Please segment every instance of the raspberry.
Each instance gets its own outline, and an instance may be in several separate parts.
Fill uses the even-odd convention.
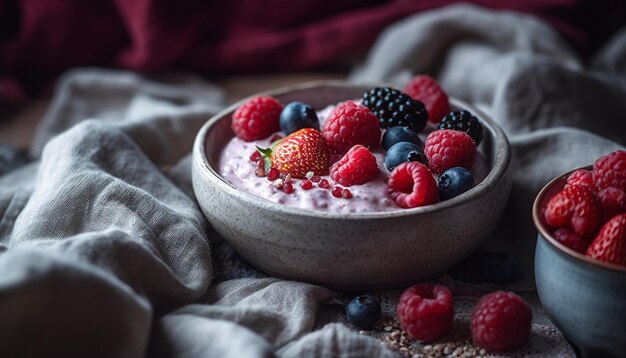
[[[473,139],[467,134],[463,132],[452,130],[437,130],[430,133],[426,139],[424,151],[428,159],[429,165],[434,174],[438,175],[453,167],[462,167],[469,170],[472,168],[476,151],[476,145]]]
[[[399,165],[391,172],[388,182],[389,193],[391,198],[395,201],[397,205],[403,208],[412,208],[431,204],[437,202],[438,187],[433,175],[427,167],[421,163],[417,162],[406,162]]]
[[[473,139],[476,145],[479,145],[483,138],[483,128],[477,118],[468,111],[464,110],[460,111],[455,111],[448,114],[442,119],[437,129],[450,129],[465,132]]]
[[[415,100],[400,91],[387,87],[382,88],[375,88],[368,91],[363,94],[363,105],[372,110],[377,117],[382,128],[387,128],[395,126],[407,126],[419,133],[425,126],[428,119],[428,113],[423,103]]]
[[[568,228],[560,228],[552,234],[555,239],[562,244],[567,247],[580,253],[584,254],[588,247],[591,241],[586,237],[576,234],[572,229]]]
[[[431,341],[440,337],[449,331],[452,325],[454,316],[454,306],[452,294],[445,286],[429,284],[418,284],[409,288],[401,295],[397,308],[397,315],[404,330],[413,338],[422,341]]]
[[[325,121],[322,134],[330,149],[335,153],[343,154],[355,145],[358,144],[371,148],[376,148],[379,144],[381,132],[376,115],[366,107],[351,101],[340,103]]]
[[[470,327],[472,332],[472,337],[475,344],[488,350],[497,350],[517,348],[523,345],[527,340],[531,330],[532,312],[526,302],[519,296],[512,292],[496,291],[482,297],[479,301],[472,314]]]
[[[599,223],[599,211],[596,199],[592,190],[588,187],[578,185],[574,185],[566,188],[550,199],[544,212],[544,216],[546,223],[556,228],[569,227],[577,234],[582,236],[594,234]]]
[[[278,120],[283,107],[277,99],[270,96],[258,96],[247,101],[239,107],[237,109],[232,116],[232,121],[231,126],[236,136],[246,141],[262,139],[279,130],[279,124]]]
[[[344,186],[349,186],[363,184],[377,177],[379,171],[375,157],[368,149],[361,145],[355,145],[338,161],[330,167],[330,176],[332,180]]]
[[[593,167],[593,178],[596,185],[600,190],[608,187],[614,187],[626,192],[626,151],[622,150],[618,150],[605,156],[601,157],[594,162]]]
[[[594,189],[595,185],[593,179],[592,172],[588,170],[584,169],[580,169],[571,173],[567,178],[565,187],[576,185],[580,185],[587,186]]]
[[[616,215],[620,213],[626,212],[626,192],[614,187],[608,187],[598,192],[596,195],[600,209],[601,215],[601,220],[604,222]]]
[[[435,79],[426,75],[419,75],[412,78],[408,84],[404,87],[403,91],[408,95],[415,100],[422,102],[425,106],[428,113],[428,120],[433,123],[439,123],[442,118],[445,115],[450,112],[450,108],[447,94],[443,91]]]

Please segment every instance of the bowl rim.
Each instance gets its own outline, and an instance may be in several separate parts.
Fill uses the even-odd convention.
[[[197,133],[193,147],[193,161],[202,176],[215,182],[220,190],[225,191],[230,196],[234,196],[260,208],[278,213],[304,217],[313,217],[334,220],[363,220],[396,218],[443,211],[454,206],[471,201],[490,189],[490,184],[499,182],[505,175],[510,166],[512,153],[509,141],[502,128],[481,110],[460,100],[450,97],[450,104],[471,111],[482,122],[487,124],[486,129],[493,133],[494,141],[493,145],[496,155],[491,169],[485,178],[470,190],[456,197],[437,203],[420,207],[391,211],[379,212],[337,213],[322,211],[315,211],[273,202],[238,189],[226,180],[210,165],[204,149],[205,139],[210,129],[216,125],[221,118],[232,112],[247,100],[257,96],[274,96],[281,95],[298,90],[304,90],[318,87],[341,88],[357,87],[366,89],[389,84],[373,83],[358,83],[341,80],[320,80],[282,87],[253,94],[234,103],[210,118]]]
[[[612,271],[621,272],[626,273],[626,267],[594,259],[578,252],[558,242],[550,233],[547,226],[541,218],[541,210],[540,206],[543,199],[554,185],[564,180],[573,172],[583,169],[590,170],[593,165],[586,165],[575,168],[557,176],[544,185],[535,198],[532,209],[532,217],[534,224],[540,235],[539,236],[554,248],[556,252],[583,264]]]

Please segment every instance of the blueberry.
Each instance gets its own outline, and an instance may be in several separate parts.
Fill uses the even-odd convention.
[[[381,144],[384,149],[387,150],[393,145],[397,143],[402,141],[411,142],[421,147],[422,146],[422,142],[418,135],[418,132],[408,127],[404,126],[395,126],[386,130],[385,134],[383,135]]]
[[[373,327],[373,325],[377,323],[381,315],[381,306],[377,299],[369,295],[361,295],[354,298],[346,307],[346,314],[349,321],[355,326],[362,329],[369,329]]]
[[[424,164],[427,164],[427,159],[421,147],[414,143],[410,142],[403,141],[392,145],[386,153],[384,161],[385,167],[391,172],[394,168],[402,163],[412,161],[418,161]]]
[[[319,121],[315,110],[310,105],[300,102],[290,102],[282,109],[279,119],[279,124],[282,131],[287,135],[304,128],[311,128],[320,129]]]
[[[460,167],[454,167],[447,170],[438,177],[439,199],[442,200],[446,200],[459,195],[470,189],[475,185],[473,176],[467,169]]]

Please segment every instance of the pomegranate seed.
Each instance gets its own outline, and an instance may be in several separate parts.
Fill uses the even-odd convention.
[[[321,179],[319,182],[318,186],[321,188],[327,189],[330,188],[330,184],[328,180],[326,179]]]
[[[320,182],[321,178],[319,175],[314,175],[309,179],[313,182]]]
[[[294,192],[295,190],[294,186],[291,183],[287,182],[288,183],[284,183],[282,187],[282,190],[288,194],[290,194]]]
[[[267,174],[267,179],[271,181],[273,181],[279,178],[280,174],[280,172],[275,168],[270,168]]]
[[[250,156],[250,160],[252,161],[256,161],[255,162],[259,160],[260,160],[261,156],[261,153],[257,151],[256,151]]]
[[[313,183],[309,180],[305,180],[300,183],[300,187],[305,190],[308,190],[312,188],[313,187]]]
[[[258,163],[257,161],[257,167],[254,172],[257,177],[264,177],[265,175],[264,165],[263,161],[259,161]]]
[[[346,188],[344,188],[341,193],[341,197],[348,199],[352,198],[352,194],[350,190]]]
[[[272,142],[274,142],[278,140],[283,139],[283,137],[282,136],[278,134],[275,134],[271,137],[270,142],[274,143]]]
[[[341,198],[342,192],[342,188],[338,186],[336,186],[332,189],[331,193],[334,197]]]

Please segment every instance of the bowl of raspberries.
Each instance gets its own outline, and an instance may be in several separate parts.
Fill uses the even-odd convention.
[[[239,101],[210,119],[197,134],[193,149],[192,168],[193,189],[201,209],[215,230],[249,263],[272,275],[346,289],[390,287],[408,284],[439,274],[471,254],[493,231],[505,209],[512,183],[510,171],[510,145],[503,131],[495,122],[473,107],[448,96],[433,78],[426,76],[417,76],[403,89],[383,84],[357,84],[341,81],[327,81],[307,83],[257,94]]]
[[[626,350],[626,151],[619,150],[597,158],[592,165],[572,170],[550,181],[539,193],[533,206],[533,219],[538,231],[535,259],[535,272],[537,291],[544,307],[554,321],[569,339],[579,346],[583,356],[622,356]]]

